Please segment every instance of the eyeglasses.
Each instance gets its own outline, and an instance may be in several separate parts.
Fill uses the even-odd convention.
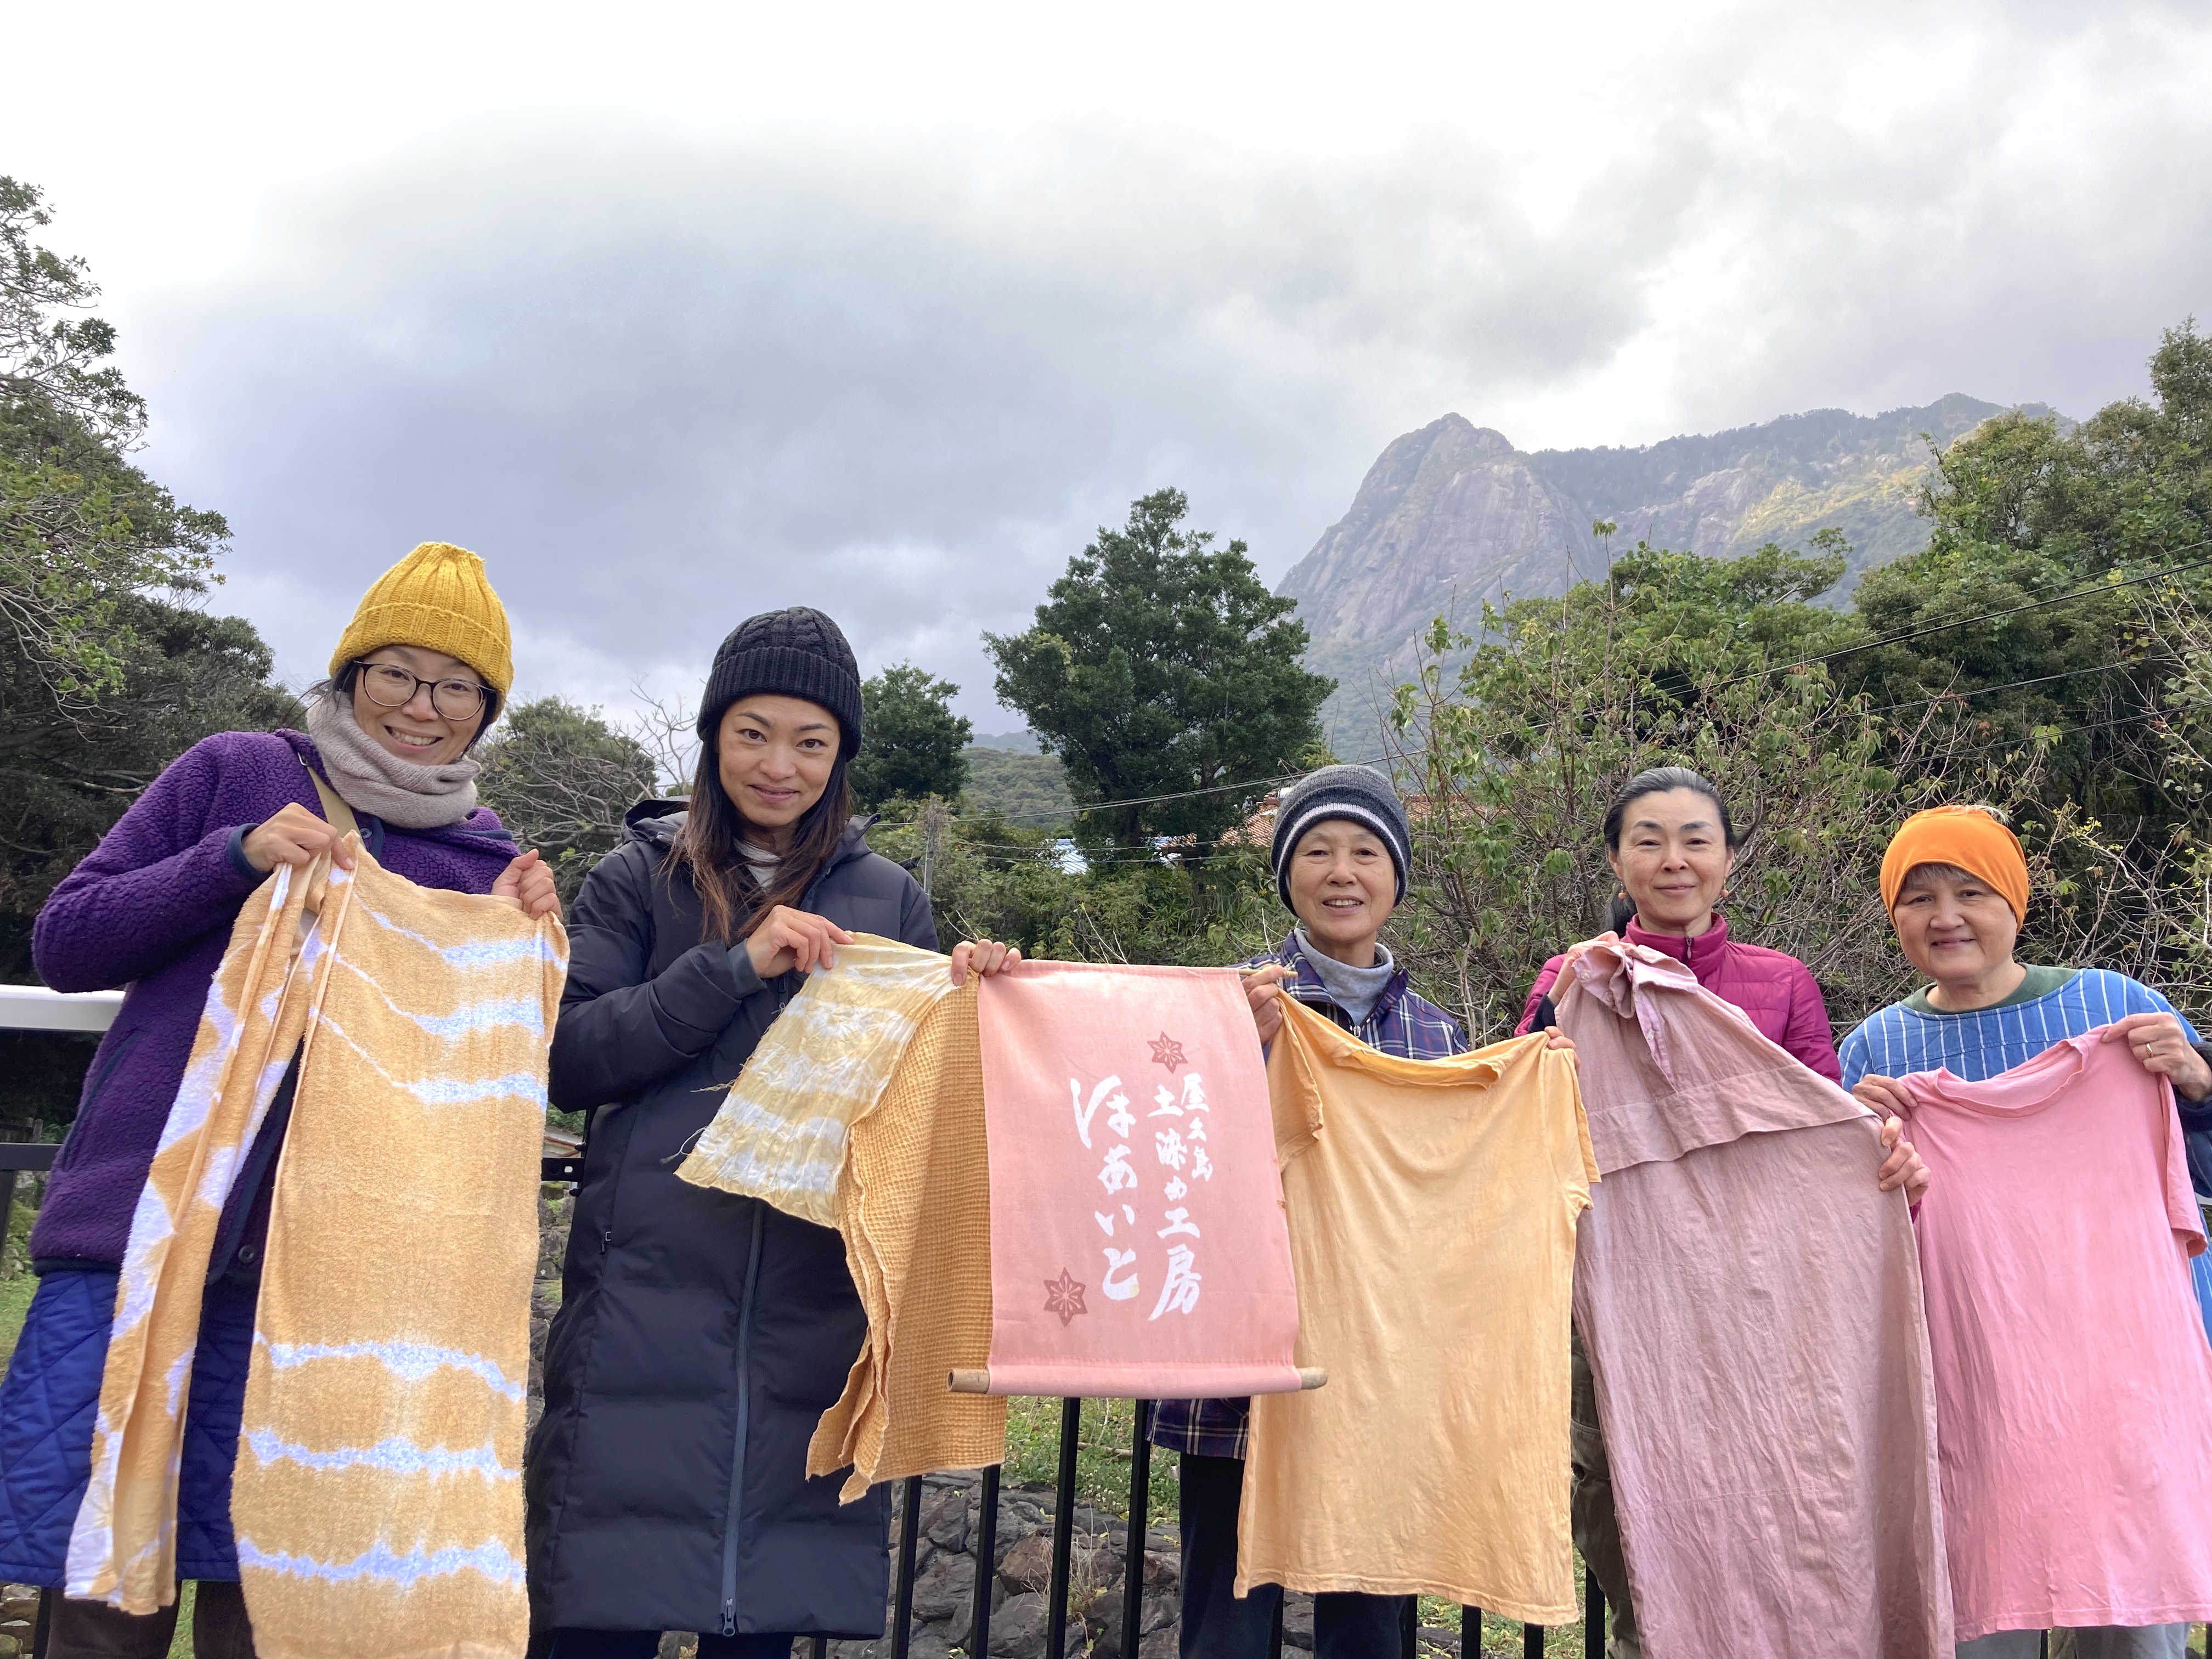
[[[432,681],[422,679],[399,665],[386,663],[359,662],[357,684],[372,702],[384,708],[398,708],[411,702],[419,688],[429,687],[431,705],[438,714],[448,720],[461,720],[477,717],[483,709],[488,688],[474,681],[455,678]]]

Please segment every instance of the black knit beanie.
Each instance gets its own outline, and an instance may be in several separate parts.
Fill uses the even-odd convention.
[[[717,650],[700,707],[696,730],[703,741],[712,743],[724,712],[742,696],[763,691],[806,699],[830,710],[841,727],[841,757],[849,759],[859,748],[862,729],[862,696],[856,659],[844,635],[831,617],[809,607],[793,607],[750,617],[731,632]]]
[[[1284,907],[1292,908],[1288,878],[1291,857],[1305,832],[1321,822],[1340,818],[1356,822],[1378,836],[1389,849],[1396,877],[1395,903],[1404,899],[1410,858],[1410,830],[1403,806],[1389,777],[1370,767],[1340,764],[1319,769],[1283,791],[1279,799],[1270,854]]]

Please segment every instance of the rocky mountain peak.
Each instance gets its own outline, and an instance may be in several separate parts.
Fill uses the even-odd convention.
[[[1474,622],[1484,601],[1557,593],[1604,570],[1606,554],[1590,531],[1594,520],[1614,521],[1613,550],[1625,552],[1638,542],[1729,557],[1770,542],[1800,547],[1820,527],[1840,528],[1856,549],[1840,595],[1864,568],[1923,547],[1928,532],[1915,507],[1935,453],[2002,408],[1954,392],[1929,405],[1867,416],[1822,409],[1713,434],[1687,434],[1647,446],[1520,453],[1504,435],[1452,412],[1391,441],[1370,469],[1347,512],[1285,576],[1277,591],[1297,600],[1312,641],[1308,664],[1340,682],[1325,716],[1346,754],[1370,752],[1387,690],[1412,672],[1415,641],[1437,615]]]

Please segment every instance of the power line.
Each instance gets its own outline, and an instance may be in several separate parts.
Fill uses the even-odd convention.
[[[2212,566],[2212,557],[2179,565],[2166,565],[2120,580],[2102,581],[2063,594],[1863,641],[1826,653],[1723,678],[1706,689],[1711,690],[1826,663],[1870,650],[2045,609]],[[1296,772],[1236,783],[1073,805],[1070,817],[1095,812],[1279,786],[1304,775]],[[1970,697],[2128,665],[2107,665],[2105,669],[2082,670],[1956,695]],[[1012,822],[1048,809],[1020,813],[961,815],[955,820],[961,823]],[[1869,711],[1871,715],[1944,700],[1939,697]],[[2212,545],[2212,538],[2204,538],[2171,550],[2174,555]],[[1535,735],[1548,729],[1547,726],[1532,722],[1522,727],[1522,735]],[[1376,755],[1347,763],[1372,765],[1389,759],[1388,755]]]
[[[1150,805],[1241,791],[1276,787],[1304,775],[1303,770],[1259,779],[1152,795],[1075,805],[1070,811],[1073,816],[1138,805]],[[957,820],[965,823],[988,822],[998,817],[1011,821],[1012,815],[985,814],[963,815]],[[1346,763],[1364,765],[1375,763],[1388,757],[1379,755]],[[1033,809],[1040,812],[1048,809]]]
[[[2066,593],[2002,610],[1931,625],[1863,642],[1777,666],[1739,675],[1718,682],[1714,690],[1808,666],[1816,665],[1885,646],[1899,644],[1982,623],[2002,619],[2211,566],[2212,557],[2180,565],[2167,565],[2121,580],[2103,581]],[[2172,550],[2182,554],[2212,544],[2212,538],[2205,538]]]
[[[2147,665],[2152,659],[2146,658],[2083,668],[1961,692],[1948,692],[1926,698],[1890,705],[1866,711],[1869,717],[1936,703],[1966,700],[2083,676]]]
[[[2047,742],[2055,743],[2057,738],[2082,732],[2149,722],[2163,717],[2151,711],[2136,711],[2127,714],[2051,731],[2043,735]],[[2033,746],[2038,740],[2038,733],[2032,732],[2025,738],[2007,738],[1958,752],[1947,758],[1957,760],[2000,749],[2017,749]]]

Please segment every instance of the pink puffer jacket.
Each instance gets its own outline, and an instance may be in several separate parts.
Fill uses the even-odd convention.
[[[1814,1071],[1840,1082],[1841,1069],[1824,1000],[1809,970],[1799,960],[1778,951],[1734,942],[1729,938],[1725,918],[1716,914],[1711,928],[1692,939],[1647,932],[1631,921],[1624,935],[1629,942],[1655,949],[1688,964],[1702,986],[1747,1013],[1759,1030]],[[1565,963],[1564,954],[1548,961],[1532,986],[1516,1035],[1534,1029],[1544,1000]]]

